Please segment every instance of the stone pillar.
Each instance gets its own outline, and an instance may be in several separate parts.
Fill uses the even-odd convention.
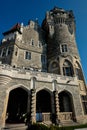
[[[55,89],[54,94],[55,105],[55,109],[56,119],[56,124],[59,124],[59,102],[58,95],[58,91],[56,90]]]
[[[54,98],[55,110],[55,117],[56,119],[55,120],[56,124],[59,124],[59,104],[58,93],[57,88],[56,84],[57,86],[57,82],[58,81],[54,80],[52,86],[53,86]]]
[[[35,89],[32,89],[31,92],[31,121],[32,125],[34,123],[36,123],[36,94]]]
[[[3,111],[0,123],[2,123],[0,125],[1,125],[3,129],[5,126],[5,122],[7,117],[6,116],[7,107],[8,103],[9,93],[7,93],[5,98],[4,101],[3,105],[2,108],[3,106]]]
[[[34,77],[32,77],[31,80],[31,121],[32,125],[34,123],[36,123],[36,95],[35,86],[35,82],[36,78]]]

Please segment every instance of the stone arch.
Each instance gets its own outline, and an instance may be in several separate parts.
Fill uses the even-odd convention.
[[[6,91],[6,93],[8,93],[14,89],[21,87],[23,89],[28,92],[29,92],[29,91],[28,87],[23,85],[24,84],[19,84],[15,85],[11,87],[9,87]]]
[[[28,112],[28,102],[29,102],[28,100],[30,91],[29,90],[29,89],[21,84],[17,85],[13,85],[15,86],[9,88],[7,91],[8,98],[7,102],[6,115],[5,123],[24,123],[25,117],[25,116]]]
[[[74,76],[74,71],[72,63],[67,59],[65,59],[62,66],[63,75],[68,76]]]
[[[58,95],[59,94],[64,91],[68,93],[72,96],[73,95],[72,91],[66,89],[62,89],[58,91]]]
[[[40,87],[36,89],[36,93],[42,90],[44,90],[51,94],[52,92],[52,90],[45,86],[43,87],[44,88]]]

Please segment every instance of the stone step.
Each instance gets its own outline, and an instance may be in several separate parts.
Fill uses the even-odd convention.
[[[64,120],[66,121],[62,121],[58,124],[61,126],[72,126],[79,125],[79,123],[75,122],[72,120],[66,120],[68,121]]]
[[[41,123],[47,126],[53,125],[52,124],[52,122],[50,121],[45,121]]]

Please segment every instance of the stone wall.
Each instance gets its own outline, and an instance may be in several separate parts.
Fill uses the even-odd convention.
[[[71,93],[73,99],[74,109],[76,117],[77,117],[84,114],[82,112],[82,107],[81,105],[79,91],[78,86],[78,82],[76,77],[68,77],[64,76],[64,77],[59,75],[46,73],[42,72],[30,71],[31,70],[27,71],[22,69],[17,69],[7,66],[0,65],[0,75],[3,75],[0,78],[0,99],[3,99],[1,100],[0,101],[0,106],[3,106],[0,109],[0,119],[1,125],[3,124],[4,126],[6,115],[6,111],[8,99],[9,93],[12,89],[14,89],[18,87],[23,87],[21,88],[28,90],[26,91],[30,91],[33,87],[36,91],[36,94],[39,91],[44,89],[50,92],[51,93],[57,89],[58,93],[63,92],[61,91],[66,91],[70,93]],[[56,81],[55,83],[54,85],[54,81]],[[55,109],[53,108],[52,108],[53,110]],[[67,82],[70,81],[69,83]]]

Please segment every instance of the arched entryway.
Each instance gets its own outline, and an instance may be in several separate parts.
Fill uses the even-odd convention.
[[[72,106],[71,97],[69,93],[65,91],[64,91],[60,93],[59,94],[59,100],[60,112],[72,112]]]
[[[61,120],[73,120],[75,116],[74,115],[74,108],[72,96],[68,91],[61,91],[63,92],[59,93],[59,104],[60,112],[60,116]]]
[[[10,91],[9,96],[7,108],[6,117],[6,123],[24,123],[25,121],[26,116],[27,112],[27,108],[28,98],[28,92],[24,89],[20,87],[16,88]]]
[[[36,121],[45,121],[50,120],[51,108],[51,96],[49,92],[45,90],[39,90],[41,91],[37,92],[36,97]]]

